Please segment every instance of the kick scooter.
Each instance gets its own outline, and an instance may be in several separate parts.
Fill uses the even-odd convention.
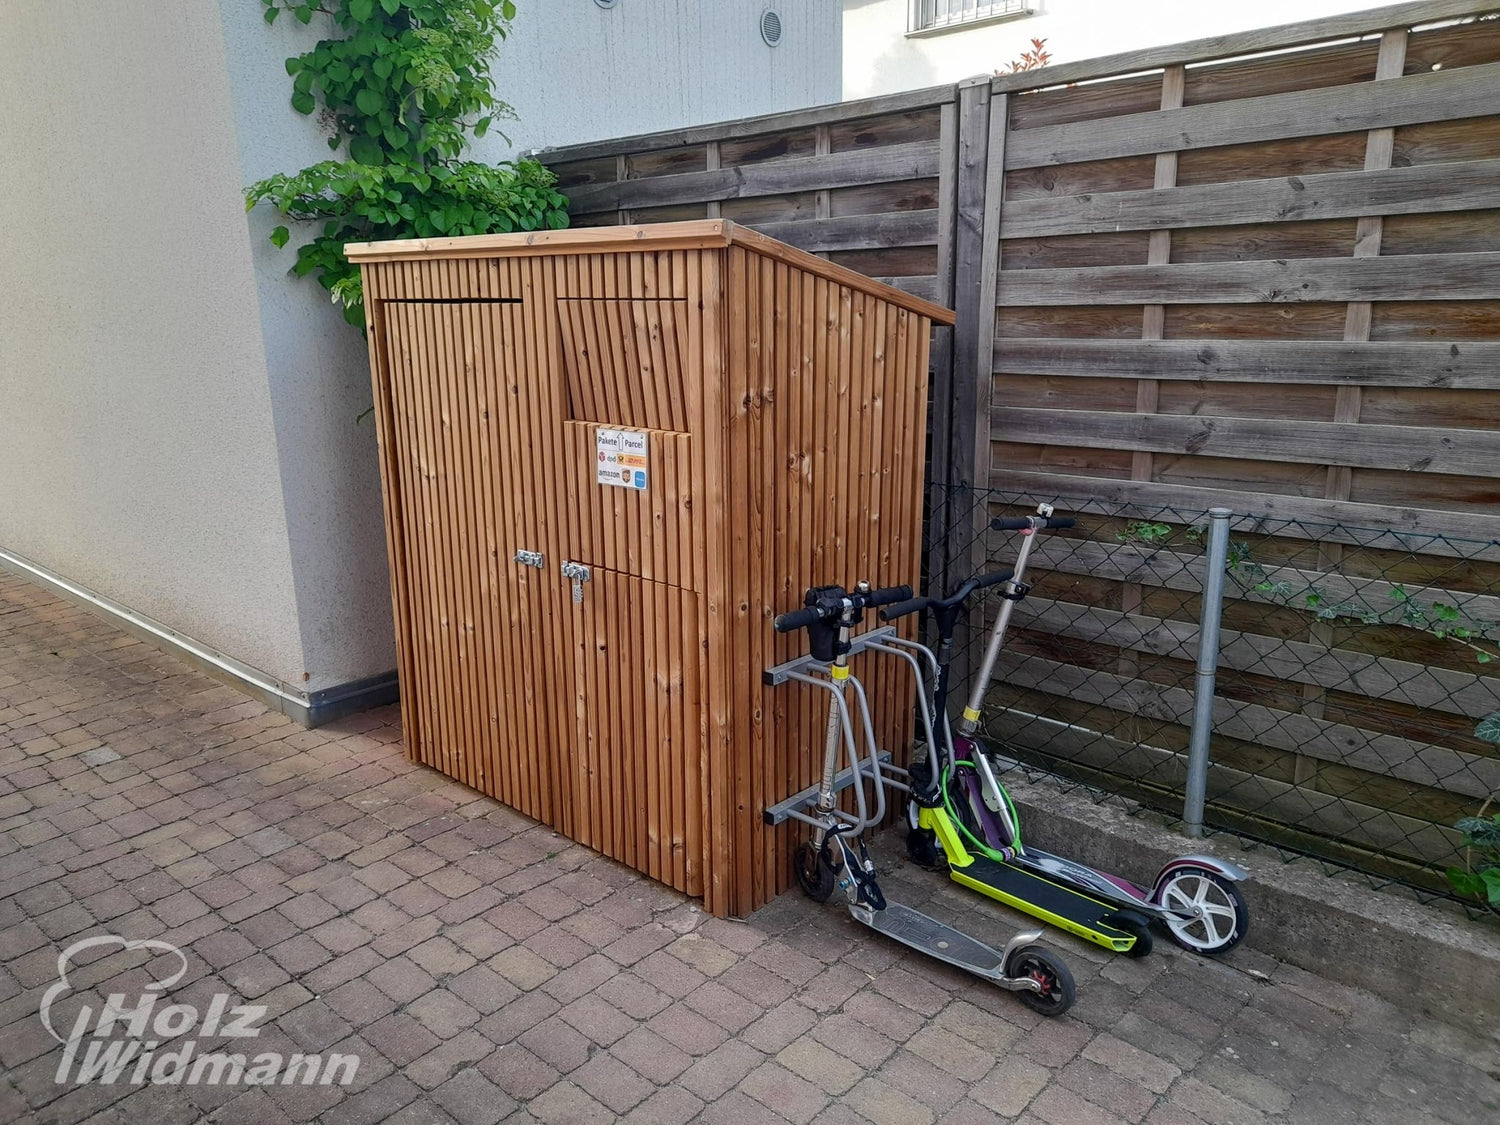
[[[919,864],[934,867],[941,853],[955,881],[1100,945],[1135,957],[1151,951],[1150,921],[1159,921],[1178,944],[1199,954],[1223,954],[1243,940],[1249,925],[1248,909],[1235,883],[1249,875],[1239,866],[1205,855],[1183,855],[1164,865],[1149,888],[1022,843],[1018,810],[996,776],[991,754],[976,736],[984,695],[1000,653],[1015,603],[1026,596],[1025,572],[1037,531],[1074,525],[1072,518],[1054,517],[1051,505],[1041,504],[1034,516],[992,521],[994,530],[1018,530],[1024,536],[1015,569],[995,572],[966,582],[946,598],[914,598],[882,609],[880,616],[888,622],[923,609],[930,610],[939,635],[939,657],[924,647],[932,671],[930,702],[918,681],[925,728],[940,727],[927,759],[912,766],[912,797],[908,805],[908,854]],[[999,583],[1003,600],[955,737],[947,717],[948,678],[955,630],[973,593]]]
[[[878,884],[862,833],[885,818],[887,789],[909,792],[911,787],[897,778],[909,776],[877,749],[866,691],[849,669],[850,654],[868,649],[890,652],[916,663],[901,647],[910,645],[887,627],[852,636],[866,609],[911,599],[909,586],[875,590],[862,581],[851,591],[835,585],[808,590],[804,608],[776,618],[776,631],[808,630],[810,655],[767,670],[764,679],[769,685],[796,682],[829,692],[830,704],[820,783],[764,811],[768,826],[795,819],[812,827],[812,839],[799,844],[794,855],[794,875],[801,890],[816,902],[826,902],[836,888],[844,893],[850,915],[857,921],[922,953],[1015,992],[1021,1001],[1045,1016],[1062,1014],[1073,1004],[1076,992],[1072,975],[1060,958],[1035,944],[1042,932],[1034,929],[1014,935],[1001,951],[904,904],[887,901]],[[839,792],[852,789],[854,813],[838,808]],[[857,740],[849,702],[852,693],[862,738]],[[849,765],[839,771],[841,752]]]

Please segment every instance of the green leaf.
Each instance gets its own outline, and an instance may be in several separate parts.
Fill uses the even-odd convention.
[[[350,157],[358,163],[373,164],[378,163],[382,157],[382,153],[378,144],[368,137],[356,137],[351,139],[349,146]]]
[[[310,24],[314,10],[312,4],[304,4],[294,10],[294,14],[298,21],[305,25]]]
[[[369,115],[378,114],[385,105],[385,100],[379,92],[369,87],[364,87],[355,95],[355,104],[362,113]]]
[[[389,78],[394,68],[394,64],[388,58],[378,57],[371,64],[371,68],[374,74],[380,79],[385,80]]]
[[[373,6],[374,0],[350,0],[349,7],[349,13],[354,20],[361,22],[368,21],[373,13]]]
[[[1480,876],[1461,868],[1450,867],[1445,874],[1450,884],[1459,895],[1478,898],[1483,894],[1486,888],[1484,880]]]
[[[289,231],[286,226],[282,225],[273,229],[269,236],[270,241],[279,248],[284,247],[289,239]]]
[[[273,24],[280,13],[280,9],[271,7],[264,14],[265,21],[268,25]]]
[[[1490,868],[1480,873],[1480,877],[1483,882],[1487,902],[1491,904],[1500,904],[1500,869]]]
[[[388,15],[395,15],[401,6],[401,0],[381,0],[381,5]]]
[[[1478,663],[1485,664],[1489,663],[1493,658],[1490,653],[1483,651],[1476,652],[1476,659]]]
[[[292,94],[291,103],[292,107],[298,112],[305,115],[311,114],[316,107],[315,99],[311,94],[303,91],[297,91]]]
[[[288,75],[296,75],[305,65],[301,56],[295,56],[285,59],[285,68]]]
[[[502,16],[506,21],[510,21],[514,19],[516,14],[516,6],[513,0],[502,0]]]
[[[492,117],[484,117],[477,121],[473,129],[474,136],[477,138],[482,138],[488,130],[492,121]]]
[[[1482,718],[1475,728],[1474,733],[1475,737],[1500,745],[1500,710]]]

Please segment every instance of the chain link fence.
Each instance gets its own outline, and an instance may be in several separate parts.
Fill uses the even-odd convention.
[[[1270,845],[1286,858],[1308,856],[1431,896],[1459,899],[1446,873],[1471,862],[1456,823],[1479,812],[1500,784],[1500,640],[1500,542],[1403,533],[1234,512],[1222,563],[1224,587],[1208,735],[1203,825]],[[1040,533],[1025,577],[1032,589],[1018,604],[983,707],[984,730],[1016,763],[1182,819],[1192,747],[1196,657],[1206,610],[1204,587],[1211,568],[1208,511],[1109,503],[1087,498],[934,487],[927,512],[929,592],[1016,561],[1022,536],[989,529],[993,517],[1031,514],[1042,500],[1077,519],[1076,527]],[[978,667],[1000,599],[993,591],[959,634],[954,665],[954,706]]]

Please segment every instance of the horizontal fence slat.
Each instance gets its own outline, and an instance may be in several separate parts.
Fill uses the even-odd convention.
[[[1483,798],[1500,789],[1500,761],[1292,712],[1215,696],[1213,733],[1341,765],[1348,766],[1460,795]],[[1193,691],[1024,654],[1004,653],[996,669],[995,681],[1189,727],[1194,707]]]
[[[1250,491],[1248,487],[1236,490],[1111,478],[999,468],[991,473],[990,488],[996,494],[1021,493],[1037,498],[1055,498],[1075,512],[1160,518],[1162,507],[1202,511],[1222,505],[1235,513],[1231,526],[1243,532],[1488,561],[1500,561],[1500,516],[1487,513],[1384,505]]]
[[[1500,344],[1465,341],[1435,343],[1244,340],[1144,340],[1013,338],[996,341],[994,373],[1191,380],[1455,389],[1500,389]]]
[[[1500,62],[1387,79],[1285,93],[1013,131],[1006,146],[1005,163],[1007,170],[1310,136],[1344,133],[1493,114],[1500,108]]]
[[[1076,575],[1196,593],[1202,591],[1206,564],[1203,556],[1126,544],[1048,537],[1033,547],[1032,567]],[[1348,606],[1375,612],[1399,609],[1397,584],[1383,580],[1262,563],[1255,574],[1256,583],[1286,584],[1291,592],[1285,596],[1259,591],[1231,572],[1227,580],[1226,596],[1244,601],[1306,609],[1305,596],[1315,592],[1320,607]],[[1412,600],[1429,605],[1442,604],[1458,609],[1463,618],[1455,623],[1469,627],[1500,624],[1500,597],[1402,582],[1398,591]]]
[[[1212,37],[1074,62],[1049,65],[1044,70],[997,76],[992,82],[993,93],[1024,91],[1160,69],[1167,66],[1205,63],[1269,51],[1290,49],[1397,28],[1404,28],[1492,11],[1495,6],[1474,0],[1424,0]]]
[[[916,90],[714,123],[544,149],[538,152],[537,157],[549,167],[622,154],[633,154],[784,132],[818,126],[889,116],[951,104],[956,98],[956,85],[943,85]]]
[[[577,186],[567,192],[573,215],[621,209],[705,202],[938,177],[939,167],[939,143],[936,139],[826,154],[728,166],[717,169]]]
[[[1478,719],[1500,709],[1500,679],[1286,639],[1226,629],[1222,631],[1218,666],[1285,680]],[[1198,625],[1031,596],[1018,605],[1016,626],[1191,662],[1196,659]]]
[[[1002,212],[1001,238],[1038,237],[1149,229],[1169,229],[1325,219],[1358,216],[1434,213],[1500,207],[1500,160],[1478,160],[1371,171],[1340,172],[1159,189],[1097,193],[1007,201]]]
[[[874,277],[876,281],[924,299],[940,303],[944,300],[940,293],[939,279],[933,276],[897,276],[895,277]]]
[[[1173,264],[1001,270],[996,298],[1001,307],[1087,305],[1346,302],[1354,301],[1478,300],[1500,298],[1500,252],[1352,258],[1310,258]]]
[[[1443,826],[1338,797],[1211,763],[1207,786],[1210,809],[1217,805],[1303,832],[1326,836],[1360,847],[1400,856],[1424,865],[1442,867],[1454,861],[1459,844],[1459,833]],[[1050,756],[1108,774],[1130,778],[1170,790],[1182,790],[1186,772],[1186,756],[1160,747],[1127,741],[1081,727],[1059,724],[1043,733],[1034,717],[1002,710],[986,716],[986,731],[993,737],[1017,746],[1032,746]]]
[[[991,411],[991,440],[1030,443],[1063,447],[1131,450],[1489,477],[1500,476],[1500,431],[1216,416],[996,407]]]
[[[770,223],[745,223],[761,233],[810,252],[934,245],[938,242],[938,213],[936,209],[841,216],[832,218]]]

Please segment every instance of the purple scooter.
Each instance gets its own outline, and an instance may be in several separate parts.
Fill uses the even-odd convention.
[[[995,530],[1018,530],[1024,536],[1015,571],[998,571],[966,582],[946,599],[917,598],[884,608],[880,617],[888,621],[925,609],[930,610],[939,633],[939,656],[920,644],[930,670],[931,692],[919,687],[920,711],[931,754],[911,767],[913,795],[909,804],[908,853],[914,861],[933,867],[942,856],[953,880],[1111,950],[1145,956],[1151,949],[1150,922],[1160,922],[1177,944],[1195,952],[1212,955],[1226,952],[1244,939],[1249,923],[1248,908],[1236,884],[1249,874],[1237,865],[1206,855],[1183,855],[1166,864],[1147,887],[1022,843],[1017,808],[996,776],[989,751],[976,736],[986,686],[990,683],[1015,603],[1028,593],[1023,579],[1037,531],[1073,525],[1073,519],[1054,517],[1052,505],[1040,504],[1036,516],[994,520]],[[956,626],[974,592],[999,583],[1003,599],[972,694],[953,734],[946,713],[948,669]]]

